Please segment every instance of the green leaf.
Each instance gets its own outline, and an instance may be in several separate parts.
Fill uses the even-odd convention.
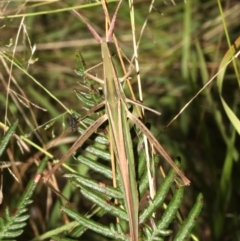
[[[119,240],[129,240],[129,238],[128,238],[124,235],[114,231],[111,229],[96,222],[83,216],[76,212],[72,211],[72,210],[65,207],[62,207],[62,211],[64,212],[82,225],[83,225],[89,229],[92,230],[97,233],[102,234],[107,237],[112,238]]]
[[[203,206],[203,195],[201,194],[199,194],[197,198],[196,204],[195,204],[190,213],[187,219],[187,220],[184,221],[184,223],[178,232],[175,238],[174,237],[174,241],[181,241],[186,240],[186,239],[190,234],[191,231],[194,226],[196,221],[197,221],[198,216]]]
[[[14,122],[12,126],[11,125],[2,139],[1,138],[0,145],[0,156],[1,156],[10,140],[13,134],[14,134],[18,124],[18,121]]]
[[[100,185],[98,182],[92,180],[87,177],[82,176],[78,174],[65,174],[64,177],[69,178],[71,178],[73,184],[73,180],[75,182],[74,184],[75,186],[79,186],[81,187],[82,185],[86,187],[91,189],[92,191],[96,191],[102,194],[104,194],[112,198],[121,199],[123,198],[122,193],[118,190],[109,186],[108,187]]]
[[[162,205],[164,201],[166,196],[169,191],[174,179],[176,174],[173,169],[172,169],[164,180],[157,192],[156,195],[149,206],[140,214],[139,218],[139,222],[140,224],[146,222],[144,221],[154,213],[158,207]]]
[[[233,61],[234,66],[235,68],[236,76],[240,77],[239,76],[239,73],[236,66],[235,61],[235,59],[240,52],[239,50],[240,44],[240,37],[238,37],[238,38],[225,54],[223,58],[219,67],[219,73],[217,77],[217,84],[220,97],[223,107],[229,119],[240,136],[240,122],[239,118],[235,115],[234,111],[230,108],[224,99],[222,92],[223,82],[225,78],[224,77],[225,71],[227,67],[228,64]]]

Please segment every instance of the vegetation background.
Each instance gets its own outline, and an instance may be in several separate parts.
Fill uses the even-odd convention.
[[[181,156],[184,171],[191,181],[191,186],[187,188],[184,204],[186,209],[194,203],[198,193],[202,191],[204,198],[204,208],[198,220],[195,232],[199,240],[240,240],[240,202],[239,177],[240,173],[239,156],[239,134],[223,108],[221,100],[222,96],[236,116],[240,116],[239,79],[239,57],[235,59],[238,73],[231,62],[222,77],[223,81],[221,94],[215,78],[191,103],[172,124],[165,128],[184,106],[217,72],[229,48],[240,37],[240,1],[226,0],[165,1],[159,0],[153,1],[153,9],[149,14],[150,1],[134,1],[136,37],[139,38],[141,29],[145,21],[148,20],[139,45],[139,59],[144,104],[163,113],[159,118],[146,111],[145,121],[151,123],[151,130],[172,156]],[[53,119],[59,117],[50,129],[41,128],[28,138],[40,145],[47,145],[55,135],[60,134],[68,123],[67,117],[61,116],[66,110],[21,70],[8,62],[4,54],[18,60],[23,68],[70,109],[81,111],[82,107],[73,90],[79,87],[78,82],[82,80],[74,71],[77,67],[75,51],[81,51],[88,68],[101,61],[100,49],[95,40],[81,21],[68,11],[52,12],[53,10],[93,3],[76,0],[60,1],[0,1],[0,15],[9,17],[0,19],[0,83],[1,87],[0,98],[1,122],[9,125],[17,119],[20,123],[16,133],[23,135],[29,133]],[[14,139],[1,159],[3,164],[16,162],[17,166],[11,164],[10,168],[19,181],[18,183],[5,167],[2,172],[3,178],[2,186],[3,200],[0,208],[2,214],[6,206],[13,206],[26,188],[26,184],[36,171],[36,162],[39,152],[31,146],[28,153],[22,154]],[[29,240],[57,224],[57,210],[51,212],[48,225],[45,221],[48,209],[55,201],[56,197],[47,198],[50,194],[46,186],[41,182],[34,195],[34,203],[30,209],[31,218],[21,240]],[[117,19],[115,32],[120,42],[120,46],[128,58],[133,56],[132,34],[130,25],[128,3],[123,1]],[[102,7],[98,6],[79,10],[102,36],[104,36],[104,17]],[[60,157],[74,140],[75,133],[62,141],[69,144],[56,147],[51,152]],[[109,12],[115,8],[115,4],[109,4]],[[137,91],[137,83],[133,82],[133,88]],[[7,88],[10,78],[12,84]],[[239,40],[236,44],[239,52]]]

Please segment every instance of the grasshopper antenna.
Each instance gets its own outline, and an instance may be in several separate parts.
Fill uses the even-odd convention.
[[[97,43],[102,43],[103,41],[102,39],[92,26],[91,26],[83,16],[75,10],[72,10],[72,12],[84,22],[90,31],[93,34],[94,38],[99,42]],[[109,30],[106,37],[106,42],[109,42],[112,37],[112,36],[114,29],[115,24],[118,11],[120,7],[122,0],[120,0],[115,11],[112,19],[110,25]],[[107,8],[106,5],[105,0],[102,1],[102,2],[105,15],[108,16]]]
[[[98,42],[98,43],[102,43],[103,42],[102,39],[92,26],[91,26],[83,16],[75,10],[72,10],[73,13],[83,21],[81,22],[84,22],[90,31]]]
[[[119,10],[120,6],[122,2],[122,0],[120,0],[115,11],[110,24],[107,36],[106,37],[106,42],[109,42],[111,40],[113,33],[115,25],[117,14]],[[103,0],[103,7],[105,15],[106,17],[107,15],[109,19],[106,3],[105,0]]]

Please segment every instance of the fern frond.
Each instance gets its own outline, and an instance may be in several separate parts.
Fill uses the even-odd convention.
[[[21,235],[23,231],[23,229],[26,225],[26,221],[28,220],[29,216],[27,213],[28,209],[28,205],[32,203],[32,202],[31,198],[40,178],[44,169],[46,168],[47,163],[47,159],[40,163],[37,173],[34,178],[30,180],[26,188],[26,190],[20,199],[15,209],[14,213],[10,214],[8,208],[5,209],[4,217],[0,217],[0,240],[5,240],[9,241]]]

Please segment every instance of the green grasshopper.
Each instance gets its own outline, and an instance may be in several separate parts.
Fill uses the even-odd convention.
[[[106,38],[104,42],[92,27],[78,12],[74,11],[77,16],[84,22],[98,42],[100,43],[103,62],[103,69],[104,79],[101,80],[91,75],[87,72],[84,74],[103,85],[105,100],[90,110],[89,114],[104,106],[105,106],[106,113],[89,126],[86,130],[76,141],[68,151],[46,176],[43,178],[46,182],[59,166],[75,151],[84,144],[84,143],[104,122],[108,120],[110,129],[110,136],[113,141],[113,145],[115,156],[117,160],[124,189],[124,198],[129,218],[130,240],[133,241],[138,241],[138,202],[139,204],[137,188],[134,159],[131,136],[128,121],[129,118],[142,132],[147,137],[149,141],[175,170],[182,180],[184,185],[189,185],[190,181],[186,177],[173,161],[153,135],[141,121],[129,111],[127,103],[130,103],[142,106],[142,105],[126,98],[121,84],[118,78],[116,70],[112,60],[108,45],[109,42],[113,33],[116,16],[122,0],[121,0],[118,5],[112,18]],[[129,73],[123,78],[126,79]],[[105,3],[103,0],[103,7]]]

